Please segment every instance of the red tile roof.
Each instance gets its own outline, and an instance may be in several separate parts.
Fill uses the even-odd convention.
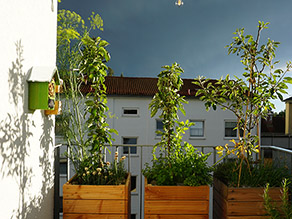
[[[158,91],[157,86],[157,84],[158,78],[136,77],[123,77],[111,76],[107,76],[106,79],[105,83],[107,88],[107,95],[123,95],[146,96],[153,96]],[[199,87],[193,84],[194,79],[183,79],[183,86],[180,92],[179,93],[184,96],[190,96],[194,97],[196,92],[199,88]],[[90,88],[90,85],[83,85],[81,91],[84,92],[89,92]]]

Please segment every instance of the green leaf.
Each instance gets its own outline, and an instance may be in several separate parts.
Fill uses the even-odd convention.
[[[292,77],[285,77],[284,79],[285,83],[287,83],[292,84]]]
[[[281,93],[277,92],[277,95],[280,100],[283,101],[283,95],[282,97]]]

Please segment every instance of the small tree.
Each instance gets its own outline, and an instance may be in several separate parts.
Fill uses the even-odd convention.
[[[163,126],[163,132],[159,131],[158,132],[161,136],[161,141],[155,145],[154,151],[158,145],[161,150],[166,152],[168,156],[177,149],[178,143],[175,135],[176,133],[176,127],[178,124],[178,111],[180,111],[185,115],[183,104],[187,102],[182,95],[181,97],[179,93],[184,81],[180,78],[180,74],[183,73],[183,69],[176,63],[171,66],[162,66],[165,70],[160,72],[158,76],[158,84],[157,82],[158,92],[154,96],[149,106],[151,113],[151,117],[155,116],[160,109],[161,115],[159,116],[162,120]]]
[[[245,71],[242,75],[242,78],[235,77],[232,81],[228,74],[226,78],[222,78],[216,82],[210,80],[203,77],[198,77],[195,83],[202,88],[197,93],[201,100],[205,101],[205,105],[207,110],[212,106],[214,110],[218,105],[225,110],[227,109],[234,113],[237,118],[237,130],[239,138],[237,142],[234,139],[235,148],[230,150],[227,145],[217,147],[218,152],[221,156],[225,150],[228,155],[232,153],[237,155],[240,160],[238,168],[239,173],[238,186],[240,185],[240,179],[243,162],[246,162],[248,166],[254,152],[258,154],[260,146],[260,119],[266,117],[270,109],[274,109],[275,107],[271,100],[279,98],[283,100],[282,94],[286,94],[287,87],[286,83],[292,83],[292,77],[285,77],[285,75],[292,67],[291,62],[287,62],[286,70],[279,69],[275,69],[275,65],[280,61],[274,61],[276,49],[280,43],[270,39],[264,44],[260,45],[260,35],[263,29],[267,28],[268,23],[259,22],[257,34],[255,38],[251,35],[244,35],[244,28],[236,30],[235,35],[231,44],[226,46],[228,49],[228,53],[236,54],[241,57],[241,62],[244,66]],[[252,133],[254,129],[256,134]]]
[[[182,72],[183,74],[183,70],[176,62],[170,66],[163,66],[164,70],[158,75],[158,84],[157,82],[158,91],[153,98],[149,106],[153,118],[158,112],[162,113],[158,116],[162,119],[163,127],[163,131],[157,131],[157,133],[161,135],[161,141],[156,144],[153,150],[153,164],[151,168],[147,163],[143,174],[151,181],[159,185],[174,185],[181,184],[193,186],[204,185],[209,184],[211,181],[210,169],[207,165],[206,161],[209,155],[205,155],[202,153],[198,153],[194,147],[190,144],[182,141],[183,133],[194,123],[179,121],[178,111],[181,111],[185,115],[183,104],[187,103],[183,96],[180,96],[179,92],[183,84],[183,80],[179,77]],[[158,146],[160,150],[160,157],[156,159],[155,152]]]
[[[86,76],[87,83],[90,83],[91,88],[91,92],[87,95],[87,99],[86,103],[87,107],[86,111],[89,115],[89,118],[87,120],[87,127],[89,131],[88,135],[88,139],[85,145],[90,148],[90,153],[98,156],[101,163],[103,162],[103,150],[106,144],[112,145],[112,140],[111,133],[115,133],[118,134],[116,130],[110,129],[108,124],[106,121],[107,117],[106,112],[108,111],[106,93],[105,78],[107,75],[107,70],[108,68],[105,63],[109,61],[110,57],[108,52],[105,48],[109,43],[99,37],[93,39],[87,36],[83,39],[84,47],[82,54],[80,66],[80,73]]]

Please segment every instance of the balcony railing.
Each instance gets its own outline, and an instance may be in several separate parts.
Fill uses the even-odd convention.
[[[124,144],[119,145],[114,145],[109,147],[105,150],[106,156],[106,161],[112,161],[114,158],[115,151],[119,151],[119,157],[124,155],[127,157],[125,165],[127,169],[132,175],[136,177],[136,184],[137,188],[132,194],[132,198],[136,198],[136,201],[139,202],[139,209],[136,209],[134,213],[137,214],[137,218],[143,218],[143,191],[144,181],[141,172],[146,162],[151,162],[152,158],[152,153],[153,145],[142,145]],[[274,161],[275,164],[283,166],[283,165],[290,169],[290,173],[292,170],[292,150],[283,148],[276,146],[261,146],[261,158],[267,161]],[[205,153],[211,153],[207,161],[210,166],[217,162],[220,158],[216,151],[215,146],[195,146],[198,151]],[[70,174],[69,168],[70,166],[68,163],[68,173],[67,180],[71,177],[73,173]],[[212,211],[212,205],[210,202],[210,214]],[[57,196],[55,200],[57,202],[59,201],[59,197]],[[131,150],[132,146],[137,148],[135,150]],[[123,150],[123,147],[129,147],[125,150]],[[259,157],[258,153],[255,158]],[[61,160],[58,156],[57,160]],[[122,152],[127,151],[127,154]],[[55,173],[58,173],[57,168]],[[54,188],[58,188],[57,186]],[[58,195],[62,196],[62,194]]]

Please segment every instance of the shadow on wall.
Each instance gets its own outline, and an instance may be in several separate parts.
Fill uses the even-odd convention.
[[[27,113],[27,85],[26,81],[27,73],[24,73],[23,68],[23,47],[20,40],[16,44],[16,52],[17,56],[16,60],[12,62],[12,66],[9,70],[9,100],[15,111],[7,113],[6,118],[0,122],[0,155],[2,158],[2,163],[0,163],[0,177],[4,178],[8,176],[13,177],[18,186],[19,192],[19,197],[14,201],[18,203],[18,208],[14,210],[13,215],[9,218],[46,218],[45,215],[52,215],[52,213],[45,212],[47,208],[42,206],[53,206],[53,187],[51,182],[53,181],[52,166],[53,159],[51,157],[53,154],[53,150],[48,150],[53,144],[53,139],[50,134],[53,127],[53,122],[52,118],[43,118],[43,133],[41,137],[39,145],[30,145],[30,139],[35,138],[31,130],[35,125],[31,114]],[[32,194],[30,189],[34,186],[32,179],[35,175],[31,165],[29,165],[28,158],[34,149],[41,150],[41,154],[38,154],[39,158],[39,164],[36,168],[42,168],[42,178],[38,179],[42,181],[42,187],[38,194]]]

